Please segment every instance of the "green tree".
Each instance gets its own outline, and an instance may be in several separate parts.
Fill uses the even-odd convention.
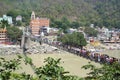
[[[65,34],[67,35],[61,36],[63,37],[57,40],[61,40],[63,44],[68,45],[70,44],[70,34]]]
[[[67,33],[67,29],[70,27],[70,23],[68,19],[66,17],[62,17],[62,19],[61,20],[57,20],[51,19],[52,20],[50,26],[53,27],[57,28],[62,29],[64,33]]]
[[[50,21],[50,27],[56,27],[55,20],[56,19],[52,18],[50,19],[51,23]]]
[[[13,26],[14,27],[7,27],[7,36],[12,40],[18,40],[19,37],[20,39],[22,35],[22,31],[18,28]]]
[[[67,30],[70,26],[70,23],[68,19],[66,17],[62,17],[61,21],[62,23],[61,27],[59,28],[62,28],[65,34],[66,32],[67,34]]]
[[[80,26],[79,22],[75,21],[73,21],[70,26],[73,28],[79,28]]]
[[[89,27],[86,27],[84,31],[88,36],[92,36],[97,37],[98,31],[93,28]]]
[[[62,24],[62,23],[60,20],[56,20],[54,23],[54,27],[59,28],[61,28]]]
[[[97,67],[92,65],[93,64],[89,64],[82,67],[82,68],[86,69],[90,69],[91,71],[89,74],[88,72],[88,76],[86,80],[91,80],[89,79],[98,80],[119,80],[120,78],[120,64],[117,62],[114,63],[110,65],[111,64],[103,64],[102,67],[98,68]]]
[[[89,62],[89,64],[87,65],[82,66],[81,68],[86,69],[90,69],[92,71],[88,73],[88,75],[85,80],[90,80],[88,79],[93,80],[91,79],[95,80],[97,79],[98,80],[99,80],[99,76],[100,78],[99,73],[101,70],[100,71],[98,67],[97,69],[97,67],[93,65]]]
[[[16,24],[14,25],[18,26],[22,26],[22,21],[16,21]]]
[[[9,25],[7,20],[1,20],[0,23],[0,28],[2,28],[10,26],[11,25]]]
[[[0,79],[3,80],[82,80],[80,79],[76,76],[68,75],[69,74],[66,74],[70,72],[66,72],[62,66],[60,66],[60,60],[62,59],[56,59],[56,60],[52,58],[48,57],[49,58],[46,58],[44,62],[46,63],[44,66],[36,68],[34,65],[35,72],[36,73],[38,77],[33,77],[32,75],[24,73],[16,73],[15,71],[20,69],[21,67],[20,65],[23,57],[19,55],[18,56],[16,59],[11,60],[7,61],[9,60],[5,60],[5,58],[0,58]],[[25,59],[25,63],[29,63],[28,64],[32,65],[34,64],[30,64],[33,62],[30,60],[31,59],[27,57],[27,59]]]
[[[12,60],[8,60],[10,61],[3,59],[5,58],[0,58],[0,80],[39,80],[37,78],[33,78],[30,74],[23,73],[17,74],[19,73],[15,73],[15,71],[20,69],[21,67],[20,66],[22,58],[19,54],[18,57],[18,58]]]
[[[87,39],[85,39],[83,34],[79,32],[74,32],[71,34],[66,34],[58,39],[59,40],[64,44],[68,46],[72,46],[77,47],[82,49],[84,45],[85,47],[87,43],[86,40]]]
[[[63,67],[58,64],[60,64],[60,60],[62,59],[58,59],[56,60],[52,58],[48,57],[49,58],[46,58],[44,62],[47,63],[42,67],[36,68],[36,73],[39,77],[40,80],[77,80],[77,77],[69,75],[67,75],[65,74],[70,72],[66,72]]]
[[[85,47],[87,44],[86,39],[85,39],[83,34],[79,32],[77,32],[76,37],[76,41],[78,48],[79,46],[82,51],[84,45]]]

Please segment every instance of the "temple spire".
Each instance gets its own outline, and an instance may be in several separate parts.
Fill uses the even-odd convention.
[[[35,18],[35,13],[36,12],[32,11],[31,18],[31,20],[34,20]]]

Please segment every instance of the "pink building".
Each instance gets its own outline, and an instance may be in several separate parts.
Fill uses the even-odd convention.
[[[36,13],[32,12],[31,17],[30,25],[32,32],[33,35],[39,35],[40,33],[40,28],[45,27],[49,27],[50,22],[48,18],[39,18],[37,17],[36,19],[35,14]]]

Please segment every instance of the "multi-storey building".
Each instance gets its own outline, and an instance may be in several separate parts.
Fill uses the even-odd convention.
[[[36,19],[35,14],[33,11],[31,15],[30,27],[33,35],[40,35],[40,29],[43,27],[49,27],[49,24],[50,22],[48,18],[41,18],[37,17]]]
[[[6,42],[10,39],[7,38],[7,32],[6,28],[0,28],[0,43]]]

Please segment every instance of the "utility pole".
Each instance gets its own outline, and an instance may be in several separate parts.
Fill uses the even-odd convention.
[[[25,29],[23,29],[23,33],[21,43],[21,47],[23,51],[23,55],[25,52]]]

